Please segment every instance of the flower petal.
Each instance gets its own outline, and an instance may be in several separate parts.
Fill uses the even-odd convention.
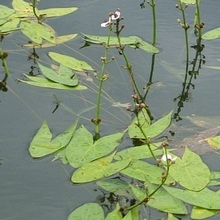
[[[101,23],[101,27],[106,27],[111,23],[108,21],[106,22]]]
[[[120,18],[120,16],[121,14],[119,10],[118,10],[111,16],[111,20],[118,20],[116,19]]]

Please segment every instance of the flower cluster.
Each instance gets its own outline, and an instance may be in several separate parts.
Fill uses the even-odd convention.
[[[120,18],[121,12],[120,14],[120,9],[119,8],[115,11],[117,12],[111,13],[109,15],[109,19],[105,21],[102,23],[101,22],[101,27],[106,27],[110,25],[108,24],[110,24],[114,21],[115,21]]]

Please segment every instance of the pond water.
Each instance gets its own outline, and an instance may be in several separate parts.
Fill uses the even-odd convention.
[[[94,127],[90,121],[95,115],[95,109],[89,110],[90,106],[95,106],[96,96],[96,82],[94,78],[90,81],[82,80],[89,87],[89,91],[75,92],[60,91],[35,87],[16,82],[18,78],[22,78],[24,73],[30,72],[33,61],[27,58],[32,51],[20,46],[28,41],[21,33],[17,32],[6,37],[0,45],[3,50],[7,50],[9,54],[7,62],[11,73],[7,82],[8,92],[1,92],[0,101],[1,126],[0,135],[0,156],[2,165],[0,167],[0,219],[29,219],[36,220],[43,219],[64,220],[77,207],[86,202],[93,202],[100,193],[94,184],[74,185],[70,182],[70,177],[73,171],[72,167],[64,166],[58,161],[51,163],[52,157],[34,160],[29,156],[28,147],[30,142],[44,120],[46,119],[54,135],[61,133],[77,119],[77,114],[83,109],[89,109],[80,117],[80,122],[92,131]],[[183,29],[178,26],[177,19],[181,17],[180,11],[175,9],[176,1],[162,0],[157,2],[157,19],[158,31],[157,36],[158,48],[162,51],[156,57],[152,88],[147,98],[148,103],[155,118],[159,118],[173,109],[177,112],[177,103],[173,100],[181,94],[185,65],[185,43]],[[121,8],[125,26],[124,35],[136,35],[150,42],[152,35],[151,8],[140,9],[141,1],[125,0],[61,0],[55,0],[51,1],[41,0],[40,8],[79,6],[78,11],[63,17],[49,20],[46,22],[56,30],[58,35],[74,33],[81,33],[103,35],[107,35],[107,30],[100,27],[100,23],[107,17],[109,11],[113,11],[117,8]],[[220,116],[219,86],[220,82],[219,71],[206,68],[206,66],[220,66],[219,57],[220,40],[202,42],[206,45],[204,51],[206,63],[200,70],[199,75],[193,82],[195,89],[191,89],[188,101],[184,102],[184,106],[179,114],[183,119],[175,123],[176,141],[180,141],[185,137],[206,128],[198,128],[185,118],[194,114],[201,116]],[[126,128],[131,119],[131,115],[122,108],[113,107],[114,103],[131,103],[131,92],[128,76],[120,67],[123,61],[119,55],[114,53],[116,60],[114,64],[110,64],[107,68],[111,78],[104,84],[104,95],[102,104],[103,114],[103,125],[101,129],[101,135],[109,134]],[[79,50],[83,43],[80,36],[73,41],[53,48],[37,50],[41,61],[49,63],[51,59],[46,55],[50,51],[61,53],[85,60],[99,70],[101,66],[100,57],[104,55],[101,47],[90,47]],[[129,50],[128,55],[133,64],[140,84],[148,81],[151,62],[151,55],[138,50]],[[201,1],[201,15],[205,25],[204,32],[219,26],[220,11],[220,0]],[[220,172],[219,165],[220,161],[219,156],[213,153],[209,153],[202,156],[205,162],[215,170]],[[56,106],[54,95],[65,105],[52,113]],[[187,20],[192,21],[195,8],[191,7],[187,12]],[[190,45],[196,44],[196,40],[193,36],[193,30],[189,30]],[[10,6],[12,1],[2,0],[0,4]],[[149,219],[159,218],[153,214],[145,216]],[[190,49],[190,59],[194,57],[195,51]],[[210,219],[219,219],[218,215]],[[4,69],[0,68],[2,74]]]

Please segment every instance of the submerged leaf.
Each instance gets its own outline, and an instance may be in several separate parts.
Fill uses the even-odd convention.
[[[79,167],[89,162],[102,157],[108,154],[114,150],[120,143],[120,141],[124,134],[124,132],[121,132],[103,137],[98,140],[94,143],[93,139],[93,135],[82,125],[75,133],[73,138],[67,147],[66,152],[66,156],[71,166],[75,167]]]
[[[55,82],[61,84],[68,86],[77,86],[78,84],[78,80],[77,76],[70,68],[66,67],[61,64],[58,71],[57,72],[53,70],[50,68],[48,68],[39,63],[38,64],[38,65],[42,73],[43,74],[50,80]]]
[[[200,156],[186,148],[185,152],[182,158],[182,161],[179,157],[172,166],[170,166],[169,174],[181,185],[187,189],[195,191],[199,191],[206,187],[210,180],[210,173],[209,169],[206,164],[203,163],[200,157]]]
[[[96,184],[105,190],[109,192],[111,192],[115,194],[116,195],[126,196],[129,197],[129,193],[131,196],[131,191],[128,183],[125,182],[119,179],[103,179],[105,180],[100,180],[96,182]]]
[[[74,132],[77,125],[77,121],[65,131],[56,137],[55,139],[51,140],[52,138],[52,133],[51,133],[47,124],[46,121],[45,121],[34,137],[30,144],[29,149],[31,156],[35,158],[42,157],[55,152],[60,149],[66,147],[66,146],[70,141],[72,137]]]
[[[119,161],[111,163],[115,154],[115,152],[109,156],[102,158],[86,164],[79,168],[74,172],[72,176],[71,181],[75,183],[82,183],[94,181],[102,178],[110,176],[118,172],[123,169],[129,165],[130,161],[129,159]]]
[[[104,214],[103,210],[99,204],[95,203],[85,203],[85,204],[76,209],[68,216],[68,220],[104,220]]]
[[[65,66],[75,70],[77,71],[92,70],[94,69],[88,64],[84,61],[78,60],[76,58],[65,55],[60,54],[53,52],[49,52],[49,56],[54,60],[59,63]]]
[[[216,137],[212,137],[205,139],[211,147],[217,150],[218,149],[220,149],[220,136],[214,136]]]

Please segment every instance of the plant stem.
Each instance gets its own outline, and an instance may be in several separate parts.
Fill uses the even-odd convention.
[[[7,56],[7,54],[3,52],[1,48],[0,49],[0,59],[2,59],[2,65],[5,71],[5,73],[8,77],[10,73],[9,70],[6,60]]]
[[[111,29],[111,25],[110,24],[108,37],[107,44],[105,46],[105,51],[104,58],[102,60],[103,64],[102,65],[101,73],[99,77],[99,86],[97,98],[96,113],[96,119],[93,121],[95,125],[95,134],[94,138],[95,140],[99,139],[100,133],[100,125],[99,127],[101,120],[101,113],[100,109],[101,103],[101,96],[102,92],[103,82],[105,79],[104,74],[105,76],[105,70],[107,62],[108,51],[110,40]]]
[[[153,34],[152,45],[155,46],[156,44],[156,12],[155,7],[156,5],[154,0],[151,0],[151,4],[150,4],[152,8],[153,20]]]

